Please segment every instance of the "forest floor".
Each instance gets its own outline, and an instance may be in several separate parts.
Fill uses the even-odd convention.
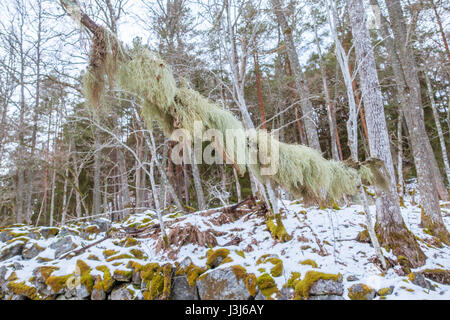
[[[20,255],[13,256],[0,264],[7,267],[6,279],[15,272],[16,281],[30,282],[34,270],[41,265],[57,267],[51,275],[66,275],[74,272],[77,260],[83,260],[92,268],[91,273],[94,277],[103,273],[95,268],[105,264],[113,274],[115,270],[126,270],[130,260],[140,263],[155,262],[162,264],[178,262],[183,264],[190,259],[196,266],[205,267],[207,258],[208,244],[213,237],[217,243],[212,249],[225,248],[229,250],[228,259],[217,268],[221,268],[237,264],[243,266],[248,273],[253,273],[258,277],[264,273],[269,273],[274,266],[270,261],[261,263],[261,256],[269,255],[281,259],[283,267],[281,274],[273,277],[279,289],[289,281],[292,272],[300,272],[301,278],[310,270],[343,275],[344,291],[343,298],[348,299],[348,289],[352,284],[359,283],[365,284],[376,290],[393,286],[393,293],[382,297],[382,299],[450,299],[450,286],[429,280],[434,290],[429,290],[412,283],[411,279],[397,266],[384,272],[377,266],[374,249],[369,243],[360,242],[355,240],[359,233],[364,230],[366,222],[361,205],[354,205],[340,209],[329,209],[307,208],[295,201],[284,200],[282,205],[283,211],[282,220],[288,234],[293,238],[289,241],[283,243],[273,239],[266,226],[264,217],[253,213],[246,214],[232,221],[225,219],[222,212],[207,215],[201,212],[197,212],[185,215],[171,215],[164,217],[169,238],[174,242],[169,249],[162,249],[159,234],[149,233],[148,237],[125,243],[123,239],[111,238],[89,248],[71,259],[55,259],[55,246],[51,247],[58,237],[31,237],[26,234],[40,229],[23,226],[13,226],[2,230],[18,236],[0,244],[1,252],[22,240],[26,249],[36,245],[43,250],[31,259],[26,260]],[[416,236],[422,249],[428,258],[425,266],[410,271],[417,272],[426,269],[450,269],[450,247],[441,244],[419,227],[421,209],[407,198],[401,210],[406,225]],[[106,236],[104,232],[90,232],[86,224],[80,224],[65,227],[77,249],[84,247]],[[115,223],[111,226],[116,229],[126,227],[139,228],[158,224],[155,212],[148,212],[136,214],[119,223]],[[450,203],[442,203],[442,214],[446,226],[450,231]],[[396,257],[383,249],[383,255],[395,261]],[[375,205],[370,207],[375,222]],[[142,292],[137,292],[135,298],[142,298]]]

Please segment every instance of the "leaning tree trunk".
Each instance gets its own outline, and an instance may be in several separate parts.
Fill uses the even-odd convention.
[[[294,42],[292,33],[292,29],[289,25],[285,15],[281,7],[281,1],[277,0],[271,0],[272,5],[279,24],[283,31],[286,49],[291,65],[298,94],[301,100],[300,103],[304,119],[304,123],[308,145],[320,152],[321,150],[318,136],[317,127],[314,121],[314,112],[312,104],[310,100],[310,93],[304,73],[302,72]]]
[[[415,240],[414,235],[406,228],[400,212],[399,200],[396,188],[396,181],[393,163],[389,145],[389,139],[384,112],[381,92],[370,35],[366,25],[366,18],[362,0],[347,0],[351,23],[357,60],[359,65],[359,74],[366,112],[366,117],[370,142],[369,146],[371,156],[382,159],[390,176],[390,182],[389,192],[378,191],[376,200],[377,218],[376,230],[380,241],[383,246],[392,250],[395,255],[407,257],[410,267],[422,266],[425,262],[426,257]]]
[[[409,104],[403,108],[408,127],[414,159],[418,177],[418,184],[422,214],[421,221],[421,226],[427,229],[445,243],[450,244],[449,234],[443,222],[441,214],[438,195],[438,191],[442,188],[438,182],[442,183],[442,179],[437,177],[439,174],[434,167],[435,159],[425,128],[421,94],[421,88],[418,76],[417,67],[412,48],[406,37],[406,27],[402,10],[401,5],[399,0],[385,0],[387,7],[395,40],[398,44],[398,52],[404,75],[406,87],[405,93]],[[444,198],[448,198],[445,193]]]

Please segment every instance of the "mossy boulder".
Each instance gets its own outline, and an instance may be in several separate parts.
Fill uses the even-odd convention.
[[[216,250],[211,249],[207,251],[207,260],[206,265],[210,268],[214,268],[220,265],[228,256],[230,252],[229,249],[224,248],[220,248]]]
[[[267,273],[265,273],[261,275],[256,279],[256,283],[259,290],[259,292],[256,298],[258,300],[270,300],[275,299],[280,297],[280,293],[273,278]]]
[[[0,261],[4,261],[18,255],[21,255],[24,247],[25,243],[21,241],[17,241],[17,242],[10,243],[10,244],[3,248],[0,254]]]
[[[186,275],[180,275],[182,276],[177,276],[173,277],[171,287],[171,292],[170,299],[173,300],[199,300],[197,287],[194,283],[194,286],[190,286],[187,278]]]
[[[431,283],[430,281],[426,280],[423,274],[415,272],[408,274],[408,278],[413,284],[421,287],[425,289],[434,291],[435,289]]]
[[[54,237],[56,237],[60,231],[60,229],[59,228],[51,227],[43,227],[40,229],[40,233],[44,239],[48,239]]]
[[[102,280],[100,276],[96,276],[95,281],[91,294],[91,300],[105,300],[107,296],[103,288],[103,285]]]
[[[248,300],[251,296],[246,286],[245,277],[243,279],[240,274],[236,275],[232,267],[225,267],[223,268],[217,268],[203,274],[197,279],[198,292],[201,300]]]
[[[446,285],[450,285],[450,270],[440,269],[426,269],[422,271],[419,272],[422,274],[427,278],[433,281]]]
[[[376,290],[364,284],[360,283],[359,284],[355,284],[351,286],[348,290],[348,295],[351,300],[372,300],[374,299],[376,294]]]
[[[49,246],[50,248],[55,250],[55,259],[59,258],[70,251],[76,248],[77,246],[74,242],[71,236],[67,236],[60,239],[53,243]]]
[[[132,271],[130,270],[124,270],[116,269],[113,274],[113,278],[117,281],[122,282],[130,282],[132,278]]]
[[[384,296],[390,295],[392,294],[394,290],[394,286],[392,286],[388,287],[382,288],[377,291],[377,295],[381,297],[386,297]]]
[[[336,295],[340,296],[344,293],[343,278],[341,274],[330,274],[314,271],[308,271],[305,275],[304,279],[298,282],[295,286],[295,299],[306,299],[311,296],[328,295]]]
[[[134,299],[133,294],[133,292],[129,290],[128,285],[129,284],[124,284],[114,289],[113,289],[109,297],[110,300],[132,300]]]
[[[40,246],[36,243],[32,243],[30,242],[26,244],[22,252],[22,255],[23,259],[28,260],[33,258],[39,255],[39,253],[40,253],[46,249]]]

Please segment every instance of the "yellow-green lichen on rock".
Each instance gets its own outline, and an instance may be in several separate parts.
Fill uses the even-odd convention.
[[[313,260],[311,259],[308,259],[301,261],[300,264],[305,265],[309,265],[314,268],[318,268],[318,264]]]
[[[328,280],[339,281],[343,278],[341,274],[330,274],[309,270],[311,271],[307,271],[303,280],[297,282],[295,286],[295,295],[294,299],[306,299],[309,297],[311,288],[317,281],[322,280]]]
[[[230,252],[229,249],[224,248],[220,248],[215,250],[209,249],[207,252],[207,259],[206,263],[207,267],[212,268],[216,267],[222,263],[230,262],[229,260],[225,262],[225,260],[228,256]]]
[[[274,280],[268,273],[264,273],[256,279],[256,283],[261,293],[265,298],[270,300],[274,298],[274,295],[279,297],[279,291]]]

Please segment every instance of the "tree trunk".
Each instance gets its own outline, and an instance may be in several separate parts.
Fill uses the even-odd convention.
[[[448,232],[443,222],[439,204],[438,191],[443,188],[439,186],[438,181],[442,184],[442,179],[438,177],[439,173],[433,167],[436,162],[425,128],[421,94],[421,90],[416,63],[411,45],[406,37],[406,28],[402,8],[399,0],[385,0],[387,6],[394,37],[398,46],[399,59],[403,68],[405,84],[405,93],[408,103],[404,108],[404,113],[408,126],[413,154],[418,178],[418,186],[420,194],[420,200],[422,212],[421,225],[426,228],[445,243],[450,244]],[[441,192],[445,191],[445,199],[447,195],[445,187]]]
[[[441,127],[440,120],[436,104],[434,98],[434,93],[432,89],[429,77],[425,69],[424,74],[426,82],[428,95],[430,100],[432,110],[437,130],[441,148],[442,156],[446,173],[447,181],[450,186],[450,169],[447,150],[446,148],[444,135]]]
[[[298,94],[301,100],[300,103],[304,119],[306,137],[309,146],[321,152],[317,128],[315,121],[315,115],[312,104],[310,100],[310,93],[304,73],[302,71],[292,35],[293,30],[289,25],[285,15],[281,6],[281,0],[271,0],[272,6],[278,22],[283,31],[284,38],[287,52],[291,65],[295,81]]]
[[[370,156],[382,159],[390,176],[390,182],[389,191],[377,191],[378,195],[376,200],[377,216],[376,230],[380,241],[383,246],[392,250],[395,255],[407,257],[411,267],[418,267],[424,265],[426,257],[415,240],[414,235],[407,229],[400,212],[399,200],[396,188],[395,173],[389,144],[389,140],[381,93],[371,41],[370,35],[366,25],[366,18],[362,0],[347,0],[351,23],[357,60],[359,65],[359,74],[366,112],[369,138]]]
[[[325,71],[325,67],[323,63],[322,53],[318,34],[317,29],[317,24],[314,18],[313,24],[315,39],[315,41],[319,56],[319,65],[321,74],[322,82],[322,87],[325,100],[327,107],[327,111],[331,143],[331,148],[332,158],[337,161],[339,160],[339,156],[337,144],[336,131],[335,121],[332,120],[335,116],[333,107],[330,99],[327,81]]]

